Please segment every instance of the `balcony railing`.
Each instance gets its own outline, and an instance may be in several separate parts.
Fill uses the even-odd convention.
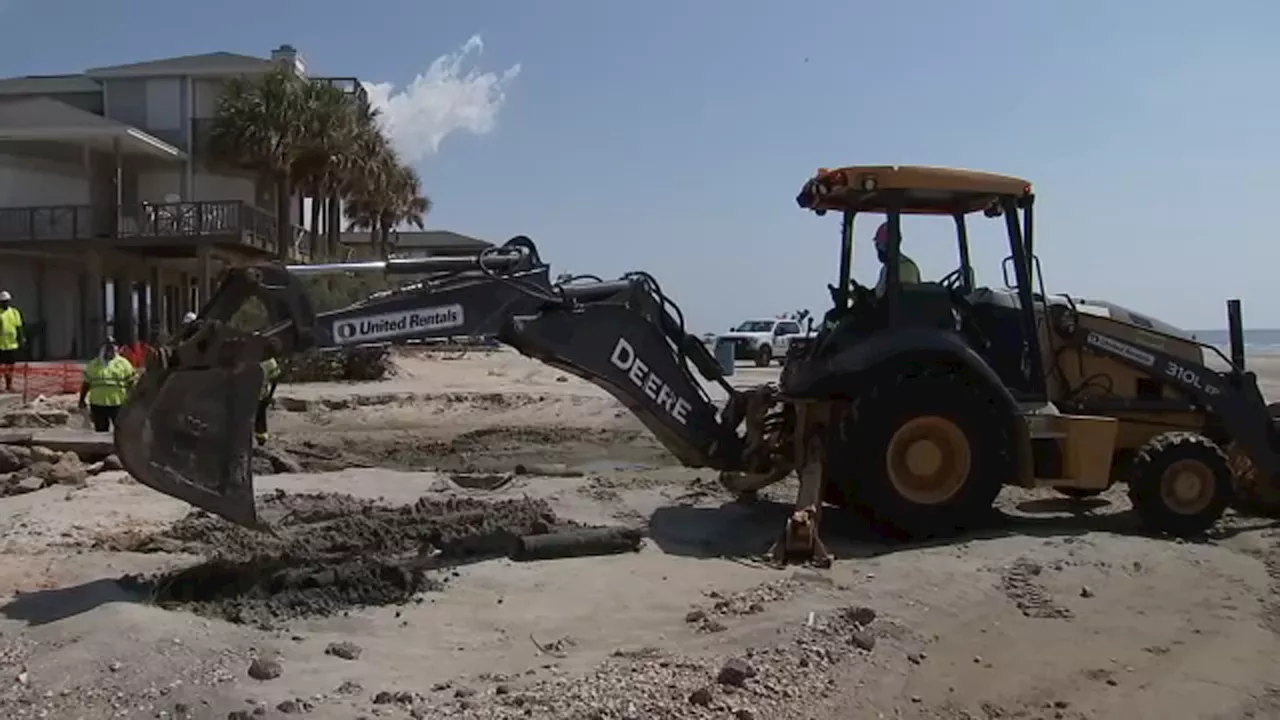
[[[277,221],[273,214],[242,201],[218,201],[214,202],[143,203],[120,206],[67,205],[18,208],[0,208],[0,245],[13,242],[116,241],[131,245],[164,245],[208,240],[212,242],[253,248],[275,256]],[[301,259],[309,256],[305,230],[294,225],[292,254]]]
[[[105,227],[95,215],[95,207],[84,205],[65,205],[16,208],[0,208],[0,241],[58,241],[94,238],[98,236],[98,229]]]

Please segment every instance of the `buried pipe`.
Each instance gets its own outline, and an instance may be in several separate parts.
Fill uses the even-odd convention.
[[[638,551],[644,534],[641,529],[620,527],[604,528],[582,528],[550,533],[517,537],[510,552],[510,558],[519,561],[526,561],[614,554]]]

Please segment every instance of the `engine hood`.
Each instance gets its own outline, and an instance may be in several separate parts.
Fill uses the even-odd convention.
[[[1135,327],[1182,339],[1191,342],[1195,341],[1189,332],[1148,315],[1105,300],[1089,299],[1076,299],[1076,309],[1080,312],[1101,316]]]
[[[730,332],[717,335],[717,339],[730,340],[759,340],[769,337],[769,333]]]
[[[1049,295],[1048,304],[1052,306],[1073,306],[1077,312],[1110,319],[1134,327],[1192,342],[1195,342],[1189,332],[1148,315],[1105,300],[1073,297],[1069,300],[1061,295]],[[1001,289],[980,288],[971,297],[971,302],[990,303],[1015,309],[1020,307],[1018,296],[1012,291]]]

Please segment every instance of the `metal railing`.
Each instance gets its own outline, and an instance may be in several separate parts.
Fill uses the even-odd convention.
[[[108,205],[72,205],[0,208],[0,245],[7,242],[99,240],[108,241],[114,238],[131,240],[154,239],[158,245],[178,239],[207,239],[250,247],[275,255],[277,244],[277,220],[273,214],[243,201],[196,201],[169,203],[141,203],[116,207]],[[305,231],[294,225],[291,246],[299,249],[295,254],[310,254]]]
[[[0,241],[53,241],[83,239],[96,237],[101,224],[95,215],[93,206],[77,205],[57,205],[14,208],[0,208]],[[108,228],[102,227],[103,232]]]

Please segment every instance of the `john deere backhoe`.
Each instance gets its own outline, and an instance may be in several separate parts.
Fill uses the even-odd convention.
[[[262,376],[258,361],[299,351],[412,336],[479,334],[491,329],[509,347],[602,386],[628,407],[683,464],[720,470],[724,486],[745,497],[794,473],[801,479],[795,510],[775,553],[830,560],[817,532],[823,503],[850,508],[892,537],[911,538],[946,535],[984,521],[1003,485],[1054,487],[1079,494],[1103,490],[1122,466],[1136,510],[1153,530],[1180,536],[1201,532],[1216,521],[1233,497],[1233,478],[1223,446],[1231,442],[1268,484],[1280,471],[1280,444],[1253,376],[1235,364],[1220,373],[1205,366],[1198,346],[1163,327],[1114,312],[1108,318],[1069,298],[1047,298],[1035,284],[1031,185],[1022,179],[973,171],[907,166],[865,166],[821,171],[804,184],[796,203],[819,215],[834,211],[842,216],[839,270],[822,330],[813,340],[793,344],[780,383],[739,390],[729,385],[704,344],[686,331],[680,310],[646,273],[552,284],[532,242],[523,237],[476,256],[310,267],[259,266],[235,269],[203,310],[195,328],[148,359],[147,372],[120,416],[115,438],[124,466],[142,483],[246,526],[258,527],[250,465],[252,416]],[[959,267],[937,282],[903,285],[896,275],[903,214],[949,215],[956,222]],[[326,314],[313,314],[297,277],[301,273],[372,270],[433,275],[423,283]],[[887,290],[881,297],[851,281],[855,217],[868,213],[886,216],[890,235]],[[974,287],[968,252],[968,223],[975,217],[1002,224],[1009,246],[1004,289]],[[250,334],[227,323],[250,298],[259,298],[272,318],[267,328]],[[1157,412],[1145,406],[1103,406],[1107,402],[1148,398],[1170,403],[1137,431],[1132,412]],[[708,385],[718,385],[728,397],[720,406],[710,399]]]

